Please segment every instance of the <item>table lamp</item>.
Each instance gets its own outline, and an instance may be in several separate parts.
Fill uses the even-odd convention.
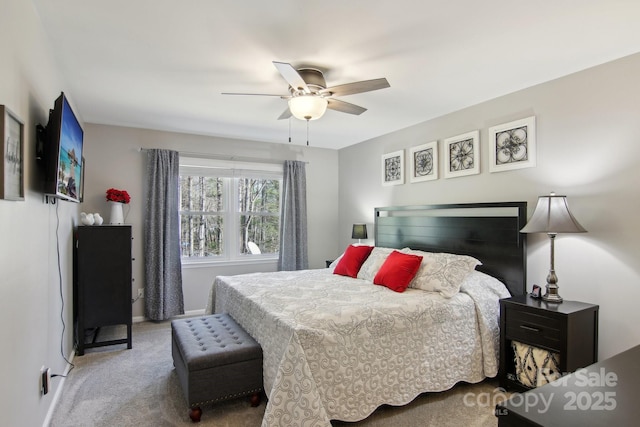
[[[358,244],[361,244],[361,239],[367,239],[367,231],[366,224],[353,224],[352,233],[352,239],[358,239]]]
[[[555,238],[558,233],[581,233],[586,231],[573,216],[570,211],[567,203],[566,196],[559,196],[552,192],[549,196],[540,196],[537,203],[535,210],[531,218],[521,231],[523,233],[547,233],[550,239],[550,270],[547,278],[546,293],[542,296],[543,300],[551,302],[560,303],[564,300],[558,293],[558,279],[555,272],[554,259],[554,244]]]

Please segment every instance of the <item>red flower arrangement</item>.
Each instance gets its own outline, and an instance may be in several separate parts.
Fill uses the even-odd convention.
[[[106,191],[106,200],[116,202],[127,204],[130,202],[130,196],[126,190],[120,190],[111,188]]]

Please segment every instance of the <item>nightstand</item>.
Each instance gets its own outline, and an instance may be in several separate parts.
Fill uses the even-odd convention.
[[[561,303],[551,303],[525,295],[500,300],[500,354],[499,381],[501,387],[518,391],[525,391],[529,389],[518,381],[515,374],[514,354],[511,343],[515,341],[559,354],[559,368],[562,373],[568,373],[596,362],[598,349],[598,305],[574,301],[565,301]]]

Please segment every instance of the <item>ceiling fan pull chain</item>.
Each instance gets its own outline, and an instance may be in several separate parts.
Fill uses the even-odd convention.
[[[306,121],[307,125],[307,146],[309,146],[309,121],[311,120],[307,119]]]
[[[291,117],[289,117],[289,142],[290,144],[292,140],[291,139]]]

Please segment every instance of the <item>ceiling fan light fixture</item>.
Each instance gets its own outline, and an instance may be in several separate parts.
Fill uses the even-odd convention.
[[[298,95],[300,96],[295,96],[288,101],[289,107],[292,115],[301,120],[316,120],[323,116],[327,108],[328,103],[327,99],[317,95]]]

